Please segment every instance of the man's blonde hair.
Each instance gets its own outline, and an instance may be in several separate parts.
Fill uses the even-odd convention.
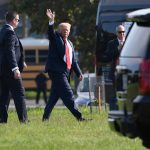
[[[61,22],[63,23],[60,23],[58,27],[59,27],[59,31],[64,27],[68,27],[66,28],[70,30],[71,26],[71,24],[66,22]]]

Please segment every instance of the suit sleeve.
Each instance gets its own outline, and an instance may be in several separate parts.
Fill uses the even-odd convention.
[[[53,41],[55,37],[54,24],[52,25],[48,25],[48,39],[51,41]]]
[[[75,55],[73,51],[73,56],[72,69],[73,69],[77,76],[78,78],[81,74],[82,75],[81,69],[80,68],[75,57]]]
[[[109,41],[111,42],[108,42],[106,51],[105,52],[102,58],[102,61],[106,62],[110,62],[116,59],[117,55],[117,51],[119,50],[117,50],[115,45],[113,41]]]
[[[23,51],[23,47],[19,39],[19,43],[21,52],[21,56],[18,64],[20,72],[22,72],[24,68],[25,59],[24,56]]]
[[[15,54],[15,46],[16,36],[14,32],[13,31],[9,31],[7,34],[5,41],[6,39],[6,55],[8,63],[11,69],[16,68],[14,67],[18,67]]]

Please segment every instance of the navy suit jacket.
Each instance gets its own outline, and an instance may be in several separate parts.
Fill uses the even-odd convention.
[[[21,43],[14,31],[13,31],[9,25],[4,25],[1,30],[0,33],[0,74],[8,75],[12,76],[13,74],[12,69],[16,67],[19,67],[20,72],[24,71],[23,70],[24,62],[23,52],[23,48]]]
[[[57,73],[66,73],[71,72],[67,70],[67,66],[65,61],[63,60],[65,53],[65,46],[63,40],[63,39],[59,33],[54,31],[54,27],[53,25],[49,25],[48,30],[49,46],[49,52],[47,61],[46,66],[45,68],[46,72]],[[72,43],[71,42],[70,40],[69,42],[72,47],[73,51],[72,50],[73,54],[72,61],[71,70],[75,70],[74,71],[78,77],[81,75],[81,71],[75,58],[74,52],[74,48]]]
[[[109,41],[107,45],[107,48],[102,59],[104,63],[105,62],[110,63],[111,67],[109,74],[109,78],[114,82],[115,82],[115,74],[116,62],[119,57],[121,50],[118,50],[119,42],[117,38],[116,39]]]
[[[120,51],[118,49],[119,43],[118,39],[113,39],[115,40],[112,40],[108,42],[106,52],[104,54],[104,58],[103,56],[104,61],[109,62],[114,61],[119,57]]]

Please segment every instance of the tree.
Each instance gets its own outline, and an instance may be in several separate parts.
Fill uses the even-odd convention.
[[[75,49],[79,51],[80,57],[79,62],[81,66],[82,69],[88,70],[91,72],[95,71],[94,70],[95,46],[95,31],[96,13],[98,2],[100,0],[91,0],[93,1],[87,0],[38,0],[12,0],[12,7],[22,13],[22,12],[26,14],[30,17],[32,27],[30,32],[35,32],[41,34],[46,34],[47,32],[47,28],[48,22],[46,14],[45,16],[46,10],[47,8],[51,8],[50,9],[55,11],[56,13],[56,27],[60,22],[64,21],[68,21],[72,24],[71,39],[75,45]]]

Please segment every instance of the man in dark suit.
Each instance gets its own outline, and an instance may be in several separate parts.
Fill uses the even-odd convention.
[[[106,51],[102,59],[103,59],[104,62],[109,62],[111,64],[111,68],[109,74],[109,78],[112,82],[114,90],[114,96],[110,101],[110,103],[115,103],[116,101],[116,96],[115,89],[119,89],[121,87],[119,86],[116,87],[116,80],[115,74],[116,66],[118,63],[118,59],[122,48],[125,41],[125,27],[122,25],[118,25],[116,28],[116,32],[117,38],[108,42]],[[117,107],[118,106],[113,106],[113,108],[111,108],[111,106],[110,104],[110,109],[116,109]],[[116,79],[118,80],[120,80],[120,78]]]
[[[61,98],[64,103],[66,106],[68,108],[78,121],[82,121],[86,120],[82,117],[82,115],[77,109],[74,102],[74,96],[68,80],[71,70],[74,70],[79,80],[82,80],[82,74],[76,60],[74,56],[74,48],[71,42],[68,38],[70,31],[70,27],[72,26],[68,23],[63,23],[59,24],[59,28],[58,32],[55,32],[53,28],[55,16],[55,15],[54,11],[53,14],[50,9],[47,9],[47,13],[46,13],[49,19],[48,35],[49,39],[49,53],[47,62],[46,67],[46,71],[47,71],[52,82],[51,89],[51,91],[49,99],[44,111],[43,117],[43,121],[48,120],[51,112],[59,98]]]
[[[22,73],[24,65],[23,54],[23,49],[21,44],[14,30],[18,25],[19,23],[19,14],[16,12],[11,11],[13,12],[7,12],[6,15],[6,23],[2,28],[0,32],[0,73],[1,87],[0,106],[0,123],[7,123],[8,116],[7,112],[10,98],[9,97],[9,92],[11,93],[12,97],[14,100],[14,102],[18,116],[19,122],[23,123],[27,122],[27,113],[26,106],[24,98],[25,94],[24,88],[22,84],[21,71]]]
[[[117,38],[108,42],[106,51],[104,55],[103,60],[105,60],[107,62],[111,62],[112,69],[111,72],[110,77],[114,83],[115,81],[115,68],[118,62],[117,63],[121,50],[125,40],[125,29],[123,25],[120,25],[116,27],[116,32]]]

